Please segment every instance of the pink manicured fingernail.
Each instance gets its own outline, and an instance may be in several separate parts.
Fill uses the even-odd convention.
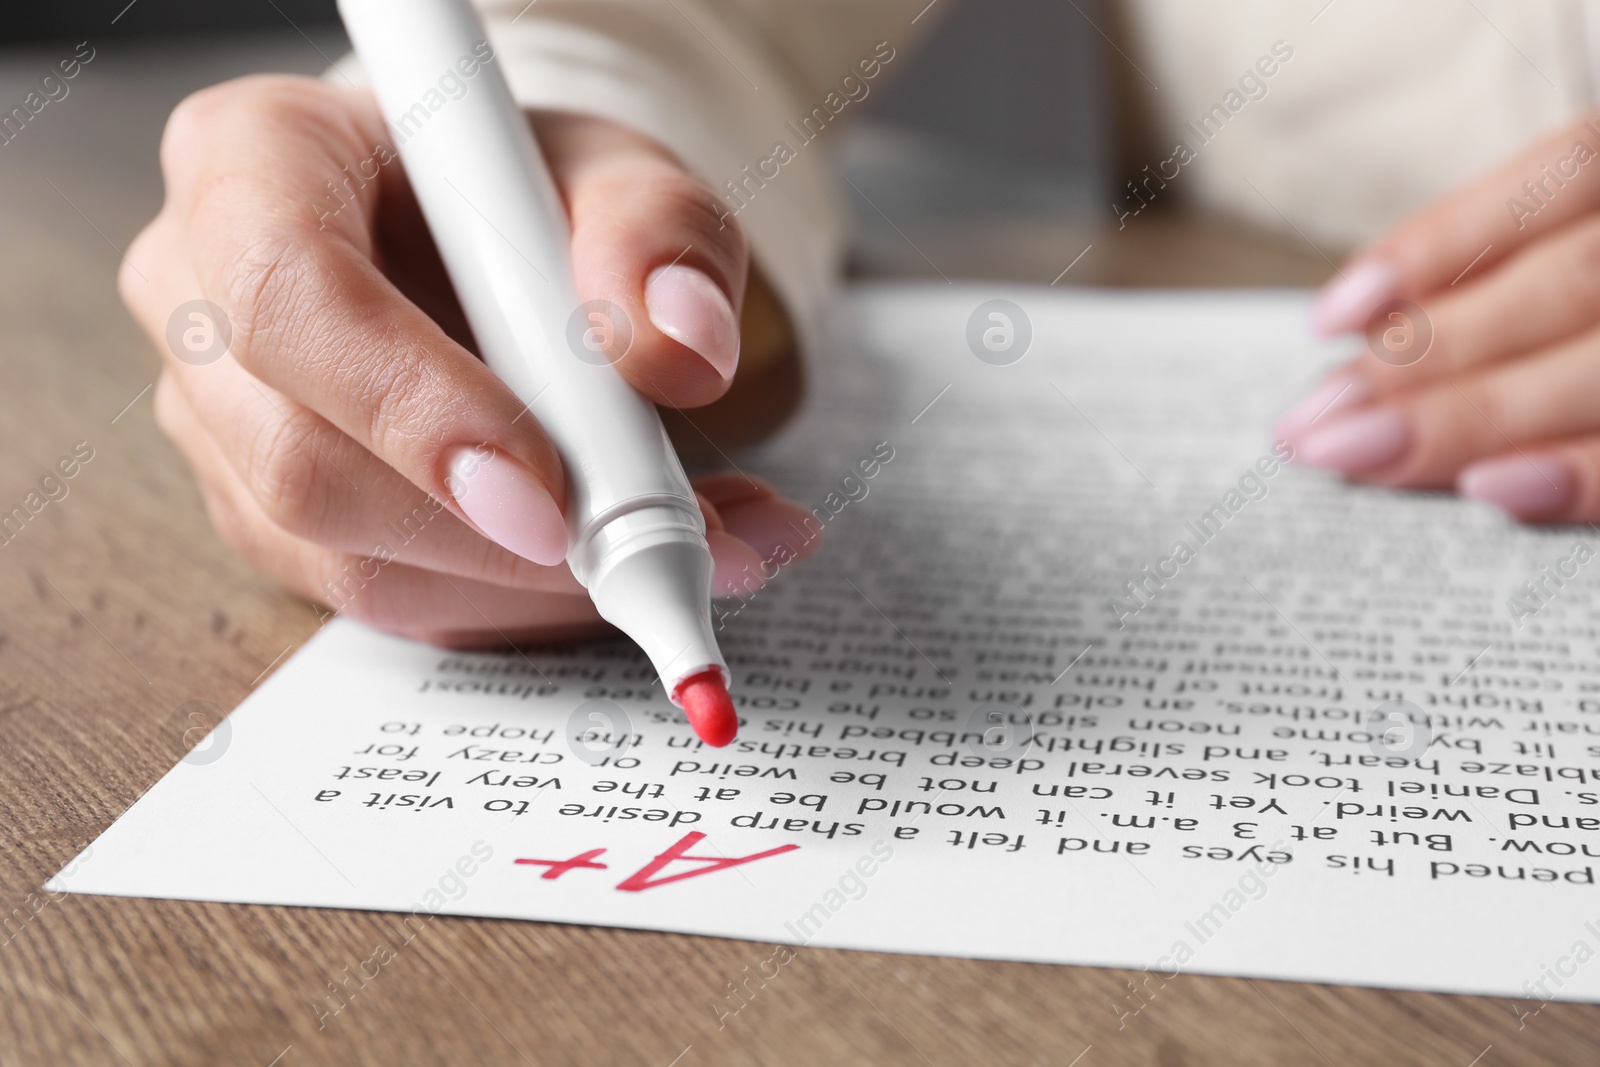
[[[658,330],[694,351],[707,361],[725,382],[732,380],[738,362],[740,339],[738,319],[727,297],[706,274],[689,266],[673,265],[656,269],[648,278],[645,290],[645,303],[650,320]]]
[[[732,534],[722,531],[708,531],[706,536],[713,560],[713,593],[715,597],[747,596],[766,585],[762,572],[762,557],[751,546]]]
[[[1308,433],[1296,446],[1295,462],[1334,471],[1346,475],[1362,473],[1389,464],[1400,458],[1409,447],[1411,438],[1409,420],[1401,411],[1391,408],[1379,408],[1370,411],[1358,412]]]
[[[545,566],[557,566],[566,559],[567,531],[562,513],[546,487],[531,471],[512,458],[485,446],[474,447],[460,446],[446,455],[447,485],[455,501],[478,528],[492,540],[520,556]]]
[[[1312,331],[1321,337],[1330,338],[1363,329],[1373,312],[1384,303],[1396,295],[1398,276],[1392,268],[1382,262],[1368,261],[1353,266],[1323,287],[1311,308],[1310,323]]]
[[[1463,471],[1458,478],[1458,489],[1462,495],[1494,505],[1520,518],[1550,515],[1564,509],[1574,497],[1578,482],[1575,472],[1566,460],[1553,455],[1534,457],[1504,457],[1475,463]]]
[[[1290,440],[1304,433],[1315,424],[1328,425],[1334,417],[1359,407],[1372,397],[1374,391],[1368,380],[1341,372],[1332,376],[1284,414],[1273,429],[1274,440]]]

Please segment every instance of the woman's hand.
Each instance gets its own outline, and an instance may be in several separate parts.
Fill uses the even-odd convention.
[[[1280,421],[1275,434],[1295,446],[1296,460],[1376,484],[1421,488],[1450,487],[1529,521],[1600,521],[1600,122],[1575,125],[1544,140],[1502,169],[1457,191],[1397,226],[1355,256],[1321,295],[1313,310],[1313,328],[1326,337],[1367,328],[1368,352],[1338,370]]]
[[[160,213],[131,246],[119,281],[124,300],[164,356],[156,394],[157,420],[193,468],[214,524],[242,556],[299,594],[395,633],[455,646],[565,637],[595,630],[599,618],[564,564],[566,479],[555,450],[520,401],[469,351],[470,335],[371,95],[300,77],[260,76],[225,83],[187,98],[171,116],[160,150],[167,195]],[[646,396],[677,409],[709,404],[729,391],[740,357],[740,308],[748,279],[744,240],[711,193],[654,141],[603,120],[550,114],[534,123],[572,217],[572,257],[580,300],[610,300],[629,317],[634,339],[618,369]],[[739,474],[723,474],[698,482],[722,594],[759,586],[761,565],[787,540],[805,511]]]

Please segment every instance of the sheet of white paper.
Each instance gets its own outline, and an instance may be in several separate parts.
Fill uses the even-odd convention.
[[[1297,294],[1111,295],[937,286],[858,291],[835,317],[831,360],[802,422],[746,464],[817,507],[828,549],[725,611],[722,628],[744,722],[738,743],[720,752],[700,745],[627,643],[493,655],[443,653],[337,621],[318,635],[50,884],[74,892],[407,911],[406,930],[439,913],[590,923],[839,947],[1327,981],[1554,999],[1599,999],[1600,666],[1590,528],[1531,532],[1459,500],[1355,488],[1274,462],[1263,426],[1341,352],[1306,342]],[[976,308],[994,297],[1014,301],[1012,342],[1027,354],[1008,366],[975,357],[1008,329]]]

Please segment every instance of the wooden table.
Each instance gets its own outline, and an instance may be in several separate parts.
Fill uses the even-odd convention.
[[[713,1005],[773,948],[739,941],[533,923],[439,917],[319,1030],[317,1003],[396,930],[392,914],[61,895],[51,900],[38,887],[160,777],[182,753],[190,701],[231,708],[317,628],[312,610],[249,571],[212,534],[186,470],[153,424],[149,393],[155,360],[113,293],[120,252],[160,199],[153,155],[161,117],[186,86],[253,63],[249,53],[190,43],[160,56],[108,44],[68,99],[51,105],[18,141],[0,150],[0,509],[9,510],[79,440],[95,450],[63,499],[49,503],[0,553],[0,985],[0,1065],[239,1065],[470,1064],[966,1064],[1413,1064],[1594,1063],[1600,1043],[1600,1008],[1535,1003],[1187,975],[1130,993],[1141,972],[806,949],[721,1029]],[[1131,284],[1313,283],[1330,269],[1315,251],[1221,226],[1148,219],[1120,234],[1031,226],[980,248],[957,235],[927,234],[923,250],[950,273],[989,270],[1045,282],[1088,242],[1097,245],[1071,279]],[[46,49],[0,67],[0,103],[54,59]],[[1386,923],[1406,921],[1406,900],[1349,937],[1381,940]],[[292,38],[302,70],[322,60]]]

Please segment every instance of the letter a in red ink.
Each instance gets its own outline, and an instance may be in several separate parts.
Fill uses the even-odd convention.
[[[707,835],[699,832],[689,832],[674,845],[616,886],[618,891],[637,892],[689,878],[741,865],[796,849],[798,845],[790,844],[739,858],[691,856],[686,852]],[[699,868],[659,879],[653,877],[675,860],[695,861],[705,864]]]
[[[570,870],[579,869],[606,869],[607,865],[591,861],[607,850],[604,848],[595,848],[566,860],[545,860],[529,858],[519,858],[514,861],[518,864],[546,865],[550,868],[541,875],[542,879],[553,880]]]

